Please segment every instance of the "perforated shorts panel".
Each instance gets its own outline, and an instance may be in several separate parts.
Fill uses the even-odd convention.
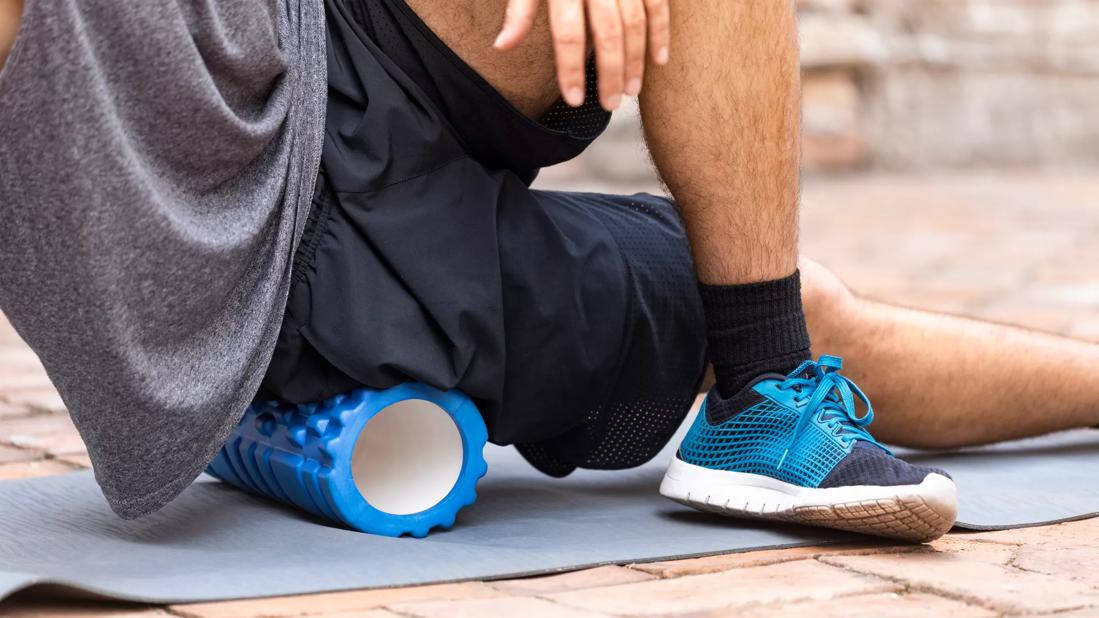
[[[846,450],[816,425],[811,425],[791,444],[791,439],[798,423],[799,413],[765,399],[719,425],[711,425],[704,416],[697,419],[679,448],[679,457],[688,463],[712,469],[769,476],[801,487],[817,487],[847,454]]]
[[[603,196],[590,207],[613,236],[621,254],[627,297],[623,309],[626,316],[619,362],[613,373],[606,376],[610,388],[605,400],[589,411],[585,425],[552,440],[518,446],[521,453],[535,466],[550,475],[563,476],[575,468],[616,469],[638,466],[655,456],[681,424],[695,397],[705,368],[705,330],[696,279],[685,233],[672,201],[651,195]]]

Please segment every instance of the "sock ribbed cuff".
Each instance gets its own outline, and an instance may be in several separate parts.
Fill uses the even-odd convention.
[[[700,285],[700,292],[706,317],[709,355],[714,366],[719,392],[727,397],[735,393],[760,374],[770,372],[787,373],[809,357],[810,342],[801,302],[799,271],[775,281],[738,285],[718,286]]]
[[[784,278],[771,281],[733,285],[714,285],[700,284],[699,291],[704,307],[707,326],[708,330],[723,330],[736,327],[760,318],[791,313],[802,314],[800,275],[799,270]]]

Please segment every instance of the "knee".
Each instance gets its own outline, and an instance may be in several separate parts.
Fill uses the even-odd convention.
[[[22,18],[23,0],[0,0],[0,69],[2,69],[14,44],[17,32]]]

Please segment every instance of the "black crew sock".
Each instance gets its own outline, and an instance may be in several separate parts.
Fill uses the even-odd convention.
[[[707,325],[708,355],[714,366],[717,387],[723,398],[732,397],[759,375],[770,372],[787,374],[810,357],[810,342],[801,301],[800,273],[796,270],[791,276],[777,280],[757,283],[723,286],[699,285]]]

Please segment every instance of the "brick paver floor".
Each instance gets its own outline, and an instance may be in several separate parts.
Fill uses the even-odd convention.
[[[283,598],[158,607],[67,601],[21,595],[3,609],[12,616],[187,616],[197,618],[242,618],[304,615],[385,617],[594,616],[628,615],[877,616],[1056,614],[1066,616],[1099,615],[1099,519],[1039,528],[998,532],[952,534],[926,547],[896,546],[880,543],[754,552],[677,561],[606,567],[546,577],[498,582],[476,582]],[[866,295],[913,306],[961,313],[1099,340],[1099,242],[1099,180],[1084,175],[1007,175],[903,177],[877,176],[811,180],[805,190],[804,248]],[[0,318],[0,478],[20,478],[69,472],[90,465],[80,440],[37,360]]]

